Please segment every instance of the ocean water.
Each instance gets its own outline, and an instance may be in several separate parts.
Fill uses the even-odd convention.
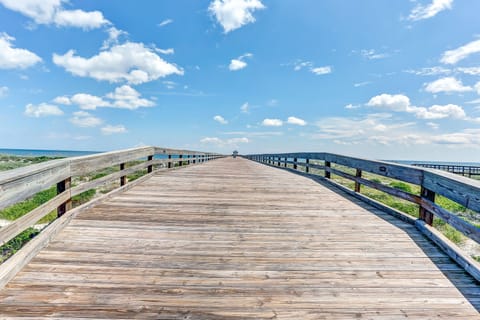
[[[84,151],[62,150],[46,150],[24,149],[0,149],[0,154],[5,155],[9,155],[27,157],[37,157],[41,156],[54,157],[72,157],[89,155],[98,153],[100,152],[88,151]]]

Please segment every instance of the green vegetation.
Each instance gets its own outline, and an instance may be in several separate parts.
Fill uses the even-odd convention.
[[[48,157],[44,156],[32,157],[21,157],[6,155],[0,155],[0,171],[4,171],[18,168],[47,161],[57,159],[61,159],[61,157]]]
[[[33,228],[29,228],[24,231],[17,236],[0,247],[0,264],[2,263],[14,254],[20,249],[29,241],[39,233],[39,231]]]
[[[56,187],[52,187],[48,189],[40,192],[36,194],[31,198],[13,205],[2,210],[0,210],[0,218],[8,220],[14,220],[20,217],[53,198],[56,194]]]

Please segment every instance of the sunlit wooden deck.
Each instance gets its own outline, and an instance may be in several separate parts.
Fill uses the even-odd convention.
[[[120,319],[360,319],[479,319],[480,289],[478,283],[412,226],[335,190],[304,177],[242,159],[225,158],[203,164],[157,174],[127,191],[107,200],[76,216],[0,293],[0,318],[30,317]]]

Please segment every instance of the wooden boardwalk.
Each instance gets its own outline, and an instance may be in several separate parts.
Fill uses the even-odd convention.
[[[419,232],[413,226],[307,178],[246,160],[226,158],[169,172],[160,172],[129,190],[102,202],[75,217],[0,293],[0,319],[25,318],[170,319],[480,319],[480,285]]]

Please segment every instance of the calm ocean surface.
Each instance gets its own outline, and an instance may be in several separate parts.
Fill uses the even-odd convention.
[[[48,150],[14,149],[0,149],[0,154],[6,155],[10,155],[28,157],[48,156],[51,157],[71,157],[89,155],[98,153],[100,152],[88,151],[81,151],[59,150]]]

